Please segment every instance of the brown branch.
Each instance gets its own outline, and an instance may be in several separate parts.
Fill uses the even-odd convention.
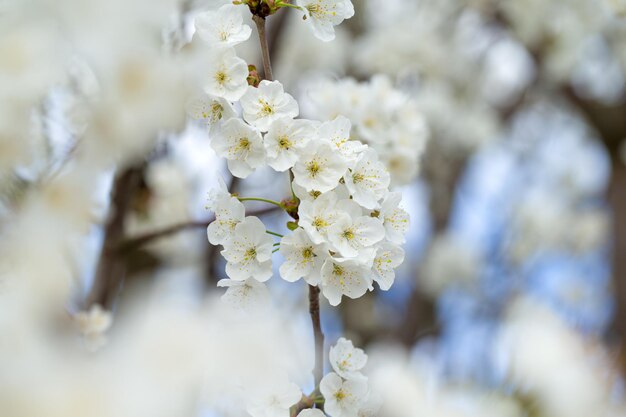
[[[319,297],[320,289],[316,286],[308,285],[309,293],[309,311],[313,328],[314,335],[315,353],[314,375],[315,387],[318,387],[323,375],[324,353],[324,335],[321,329]]]
[[[145,234],[129,238],[118,244],[116,248],[117,252],[122,251],[134,250],[143,245],[150,243],[155,240],[169,236],[187,229],[204,228],[208,227],[210,223],[214,221],[214,216],[208,220],[200,221],[193,221],[183,222],[166,227],[162,229],[149,232]],[[267,208],[250,212],[246,215],[253,216],[259,216],[273,212],[280,208],[276,206],[272,206]]]
[[[108,310],[112,307],[115,294],[123,282],[125,271],[125,264],[116,250],[118,243],[124,236],[127,213],[131,210],[133,197],[140,186],[144,164],[128,167],[117,175],[112,188],[111,205],[108,219],[104,229],[104,240],[97,266],[93,285],[86,301],[86,307],[97,304]]]
[[[257,27],[257,30],[259,37],[262,55],[263,64],[264,72],[264,79],[271,81],[273,81],[273,77],[271,65],[270,55],[266,32],[265,24],[266,22],[265,18],[255,15],[253,15],[253,19]]]

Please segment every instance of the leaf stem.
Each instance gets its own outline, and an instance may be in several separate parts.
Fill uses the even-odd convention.
[[[272,200],[263,198],[251,197],[241,197],[237,199],[242,202],[247,201],[257,201],[264,202],[275,205],[283,209],[283,205],[279,202]]]
[[[284,236],[278,233],[267,230],[266,229],[266,233],[272,235],[283,238]]]

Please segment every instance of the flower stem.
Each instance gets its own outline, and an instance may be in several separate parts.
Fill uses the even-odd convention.
[[[286,7],[293,8],[299,10],[303,10],[302,7],[289,3],[288,3],[281,1],[276,5],[279,7]]]
[[[248,201],[257,201],[264,202],[275,205],[281,208],[283,208],[282,204],[279,202],[273,200],[261,198],[253,197],[242,197],[238,198],[240,202]]]
[[[276,248],[271,252],[274,253],[275,253],[281,249],[278,247]]]
[[[263,64],[264,72],[264,78],[269,81],[273,81],[273,77],[270,58],[269,48],[266,33],[265,22],[265,18],[255,15],[254,14],[253,19],[256,24],[259,37],[262,55]]]
[[[283,238],[284,236],[278,233],[266,230],[266,233],[272,235]]]

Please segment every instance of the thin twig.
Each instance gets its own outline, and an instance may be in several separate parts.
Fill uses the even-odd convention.
[[[141,246],[161,238],[167,237],[173,234],[183,231],[187,229],[204,228],[208,227],[209,224],[214,221],[214,217],[204,221],[192,221],[175,224],[156,231],[149,232],[145,234],[129,238],[121,242],[116,246],[116,250],[121,251],[134,250]],[[247,213],[250,216],[258,216],[270,213],[278,210],[278,207],[273,206],[267,208]]]
[[[263,64],[264,72],[264,79],[269,81],[273,81],[273,77],[271,65],[270,55],[265,26],[265,18],[255,15],[254,14],[253,19],[256,24],[259,37],[262,55]]]

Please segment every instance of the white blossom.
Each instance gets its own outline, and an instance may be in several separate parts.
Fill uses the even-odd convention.
[[[277,119],[271,124],[267,133],[264,138],[264,142],[267,153],[267,162],[269,166],[278,171],[285,171],[293,167],[298,158],[301,151],[315,136],[315,127],[313,122],[306,120],[295,120],[285,116]]]
[[[298,402],[302,398],[302,393],[299,387],[293,383],[285,380],[278,383],[271,383],[267,385],[258,387],[251,393],[247,410],[253,417],[289,417],[289,411],[290,407]]]
[[[299,108],[297,103],[293,97],[289,94],[284,92],[282,84],[278,81],[274,81],[262,80],[258,87],[248,86],[247,90],[241,98],[240,102],[242,107],[244,120],[266,133],[272,122],[283,116],[294,118],[299,115]]]
[[[105,310],[98,304],[94,304],[88,311],[81,311],[75,315],[75,320],[84,339],[87,345],[90,350],[96,350],[105,344],[107,339],[105,333],[110,327],[113,321],[111,313]]]
[[[197,120],[202,120],[206,122],[209,129],[221,121],[225,121],[237,116],[237,115],[231,103],[223,98],[219,97],[213,97],[205,95],[200,95],[191,98],[186,104],[187,114]]]
[[[217,287],[227,287],[226,292],[222,295],[221,299],[235,310],[251,311],[255,311],[266,305],[269,298],[269,292],[265,284],[253,278],[249,278],[243,281],[239,281],[230,279],[223,279],[217,282]]]
[[[386,233],[386,238],[390,241],[397,244],[403,244],[405,241],[405,235],[409,227],[409,216],[406,211],[399,207],[402,197],[401,193],[397,192],[389,192],[381,204],[379,216],[383,223]]]
[[[209,10],[196,17],[195,22],[196,33],[200,36],[201,39],[213,47],[232,47],[245,41],[251,36],[251,29],[248,25],[244,25],[241,8],[231,4],[226,4],[215,10]]]
[[[272,238],[266,233],[266,229],[263,223],[256,217],[251,216],[246,218],[235,227],[233,235],[224,245],[224,249],[221,253],[228,262],[226,266],[226,273],[231,279],[241,281],[249,278],[253,278],[261,282],[268,280],[272,274],[272,264],[271,259],[273,244]]]
[[[214,203],[213,208],[215,215],[215,220],[208,225],[207,230],[207,236],[210,243],[214,245],[223,244],[231,238],[237,225],[244,220],[245,214],[245,207],[238,199],[227,194],[222,196]]]
[[[329,191],[336,187],[348,168],[348,163],[341,155],[334,150],[329,142],[323,141],[317,141],[304,150],[300,159],[294,166],[293,170],[295,183],[310,191],[315,190],[324,193]]]
[[[367,381],[363,379],[342,380],[340,376],[332,372],[324,376],[320,384],[320,390],[325,399],[325,410],[331,417],[357,417],[361,403],[367,399],[368,393]]]
[[[323,244],[326,240],[326,234],[329,227],[335,223],[338,217],[342,215],[335,207],[337,203],[337,194],[334,192],[330,192],[322,194],[314,200],[302,200],[298,208],[299,224],[307,233],[311,239],[315,244]],[[344,217],[347,214],[343,213]]]
[[[357,140],[352,140],[350,135],[351,127],[352,126],[350,120],[345,117],[340,115],[333,120],[322,123],[317,131],[320,138],[330,141],[347,161],[350,163],[355,163],[361,152],[365,150],[367,146]]]
[[[363,376],[360,372],[367,362],[367,356],[362,349],[355,348],[350,340],[341,337],[335,345],[330,347],[329,354],[329,361],[334,371],[345,379],[363,378]]]
[[[371,260],[369,265],[353,260],[327,258],[322,267],[321,274],[321,290],[323,294],[328,300],[331,305],[335,306],[340,303],[343,295],[353,299],[358,298],[365,294],[371,286],[371,276],[370,274]]]
[[[371,148],[362,153],[356,164],[353,168],[349,169],[344,177],[345,183],[353,198],[360,205],[367,209],[373,209],[377,207],[379,200],[383,198],[388,191],[390,180],[390,176],[384,164],[378,160],[377,152]]]
[[[405,253],[402,247],[389,242],[382,242],[378,247],[373,263],[372,269],[373,273],[373,278],[378,284],[381,289],[385,291],[389,289],[395,280],[395,269],[404,261]]]
[[[333,248],[340,253],[343,257],[352,258],[359,256],[363,249],[370,247],[384,239],[385,235],[385,230],[381,221],[374,217],[362,215],[362,208],[352,200],[343,200],[338,203],[336,207],[339,211],[348,215],[338,216],[336,220],[332,225],[328,227],[327,237]]]
[[[218,51],[210,58],[207,70],[207,77],[204,85],[204,89],[207,94],[214,96],[221,97],[227,100],[234,101],[238,100],[245,94],[248,87],[247,78],[249,73],[247,64],[242,58],[237,57],[233,48],[230,48]]]
[[[280,252],[284,256],[285,260],[280,267],[280,273],[282,278],[290,282],[294,282],[303,277],[309,285],[318,285],[320,278],[320,271],[323,263],[328,252],[324,248],[314,244],[306,233],[303,228],[298,228],[291,234],[282,239],[280,245]]]
[[[245,178],[257,168],[261,166],[265,163],[265,149],[263,143],[263,139],[259,131],[250,126],[238,118],[233,118],[221,124],[215,131],[211,145],[218,155],[227,159],[229,169],[234,176],[241,178]]]
[[[350,18],[354,15],[354,8],[350,0],[297,0],[297,5],[303,8],[308,23],[316,37],[323,41],[332,41],[335,37],[335,31],[334,26],[338,25],[344,20]]]
[[[207,199],[207,208],[214,211],[217,204],[225,198],[232,197],[225,182],[221,176],[217,177],[218,187],[212,189],[208,192]]]

